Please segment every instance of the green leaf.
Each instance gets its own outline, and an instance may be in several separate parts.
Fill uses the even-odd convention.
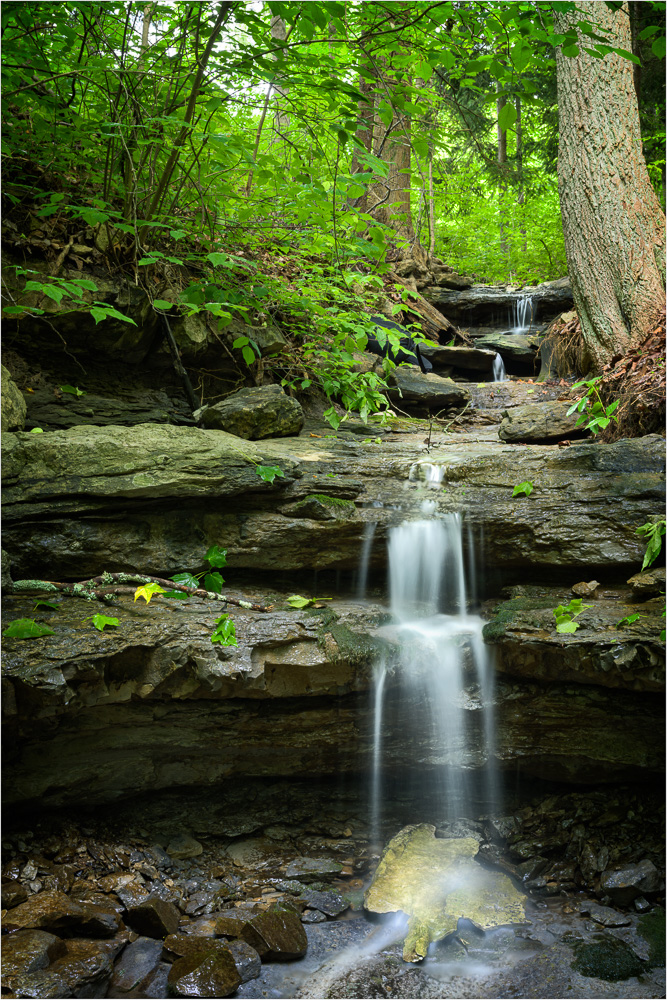
[[[36,427],[31,429],[30,433],[43,433],[43,429],[38,427]]]
[[[657,58],[661,59],[665,57],[666,51],[666,39],[663,35],[663,37],[657,39],[653,42],[651,47],[653,53]]]
[[[7,629],[3,632],[3,636],[7,638],[14,638],[23,639],[40,637],[55,634],[53,630],[47,626],[28,618],[25,618],[12,621]]]
[[[276,466],[269,466],[257,465],[255,470],[257,475],[264,481],[272,484],[276,477],[280,477],[284,478],[284,473],[280,467]]]
[[[506,103],[498,115],[498,126],[503,132],[514,124],[517,118],[517,114],[515,106],[511,103]]]
[[[227,564],[227,550],[223,549],[216,545],[212,545],[207,551],[204,557],[211,567],[216,568],[224,568]]]
[[[211,262],[215,266],[221,266],[228,267],[232,266],[232,261],[228,254],[217,252],[212,252],[206,255],[206,259]]]
[[[104,315],[100,319],[110,318],[114,318],[130,324],[136,326],[136,322],[132,319],[114,308],[98,302],[99,303],[95,303],[95,308],[91,308],[91,313],[102,312]],[[101,320],[96,318],[96,323]]]
[[[33,610],[37,610],[37,608],[42,607],[47,607],[58,612],[59,608],[58,606],[48,601],[39,599],[41,600],[36,600],[34,605]]]
[[[574,633],[580,627],[578,623],[573,621],[557,624],[556,632],[560,633]]]
[[[139,597],[143,597],[147,604],[149,603],[153,595],[163,593],[166,591],[159,584],[153,582],[140,586],[135,592],[134,601],[136,602]]]
[[[620,628],[627,624],[628,625],[632,624],[642,618],[646,618],[647,616],[637,613],[624,617],[617,622],[615,628]]]
[[[67,384],[59,387],[62,392],[73,395],[77,397],[85,396],[87,392],[71,385]]]
[[[534,483],[531,481],[524,481],[514,486],[512,497],[523,495],[529,496],[533,491],[534,487]]]
[[[165,591],[162,596],[165,598],[183,600],[187,600],[190,596],[186,593],[178,591]]]
[[[217,642],[224,646],[239,646],[236,639],[235,626],[233,620],[227,615],[223,615],[215,621],[216,628],[211,636],[211,643]]]
[[[567,57],[572,58],[578,56],[580,52],[579,46],[575,44],[571,44],[563,46],[561,50],[563,55]]]
[[[206,573],[204,580],[204,589],[210,592],[221,594],[224,583],[223,577],[217,572]]]
[[[306,607],[314,603],[312,599],[305,598],[299,595],[293,595],[287,598],[287,603],[291,606],[296,609],[301,609]]]
[[[119,627],[119,620],[114,617],[109,617],[102,614],[97,614],[92,617],[92,622],[95,628],[100,631],[104,631],[105,626]]]
[[[154,299],[153,304],[154,308],[165,310],[169,310],[173,307],[173,303],[160,299]]]
[[[170,578],[173,581],[179,584],[189,587],[196,588],[198,589],[200,585],[199,580],[193,575],[187,572],[183,572],[175,575]]]

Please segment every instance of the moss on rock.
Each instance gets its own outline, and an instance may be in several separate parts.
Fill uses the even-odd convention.
[[[527,611],[542,610],[553,607],[553,596],[538,598],[516,597],[493,608],[495,617],[484,626],[483,631],[484,641],[490,643],[500,641],[518,613]]]

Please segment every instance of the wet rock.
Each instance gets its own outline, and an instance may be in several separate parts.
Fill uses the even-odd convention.
[[[172,996],[181,997],[207,997],[216,998],[229,996],[234,993],[242,981],[231,953],[225,948],[215,951],[201,952],[186,958],[178,958],[172,966],[167,978],[168,987]]]
[[[626,914],[621,913],[609,907],[604,906],[594,901],[585,901],[580,904],[580,913],[589,915],[597,923],[607,927],[616,927],[629,926],[632,922],[631,918]]]
[[[249,917],[254,915],[256,911],[254,907],[250,910],[245,907],[231,908],[212,915],[212,919],[216,919],[215,930],[217,935],[230,937],[239,937]]]
[[[493,333],[477,338],[475,342],[477,347],[496,352],[500,354],[507,367],[511,372],[517,365],[519,371],[534,368],[541,341],[537,334],[510,334]]]
[[[261,972],[261,960],[257,951],[245,941],[235,940],[228,942],[227,946],[233,958],[242,982],[247,982],[258,977]]]
[[[390,387],[389,398],[405,409],[411,412],[432,412],[448,407],[457,408],[462,407],[470,400],[470,395],[464,386],[451,380],[432,374],[424,374],[409,366],[399,366],[392,374],[388,381]]]
[[[1,893],[1,903],[3,909],[10,909],[24,902],[28,897],[28,892],[24,885],[20,882],[11,880],[13,881],[2,882]]]
[[[307,905],[310,909],[317,910],[328,916],[333,917],[337,916],[349,908],[349,903],[340,894],[330,891],[322,892],[308,889],[301,892],[298,898]]]
[[[664,593],[666,584],[666,572],[664,567],[659,567],[642,572],[634,575],[627,581],[637,598],[642,599],[648,599]]]
[[[81,397],[57,393],[57,386],[45,389],[38,389],[27,398],[26,428],[39,427],[45,431],[62,430],[75,426],[90,425],[109,426],[130,426],[147,423],[156,424],[194,424],[190,409],[185,402],[171,398],[165,391],[149,389],[117,391],[108,396],[90,392]]]
[[[320,859],[304,857],[289,863],[285,871],[287,879],[294,879],[304,882],[311,882],[340,875],[342,867],[339,863],[328,859]]]
[[[596,594],[600,586],[598,581],[593,580],[588,582],[581,582],[572,586],[572,591],[577,597],[586,598],[595,598]]]
[[[643,897],[641,896],[636,898],[633,902],[634,907],[637,912],[641,913],[645,913],[651,910],[651,904]]]
[[[641,975],[649,970],[648,963],[639,959],[632,949],[627,943],[609,935],[599,935],[596,941],[580,941],[574,943],[575,959],[571,967],[583,976],[600,979],[609,982],[621,981]]]
[[[64,941],[66,953],[58,958],[46,969],[17,976],[7,981],[17,998],[62,998],[75,997],[104,998],[112,975],[114,955],[125,945],[125,940],[109,943],[82,939]]]
[[[327,918],[323,912],[313,909],[305,909],[301,915],[301,922],[305,924],[312,924],[325,922]]]
[[[174,934],[178,929],[180,917],[179,912],[173,904],[162,900],[159,896],[152,894],[142,901],[127,908],[126,921],[130,927],[138,933],[153,938],[163,938],[170,934]]]
[[[118,994],[124,994],[136,989],[141,989],[143,984],[153,976],[159,965],[163,947],[161,942],[148,937],[140,937],[128,944],[115,964],[111,985],[111,990]]]
[[[579,414],[566,415],[571,403],[558,401],[536,402],[504,411],[498,434],[501,440],[509,442],[529,442],[554,441],[569,438],[585,436],[588,432],[576,426]]]
[[[420,347],[421,355],[431,361],[436,372],[445,367],[451,367],[467,371],[490,373],[493,369],[496,352],[492,350],[464,345],[455,345],[451,346],[439,345],[435,347]]]
[[[27,407],[23,395],[12,378],[9,371],[4,366],[0,365],[1,385],[0,405],[1,409],[1,432],[23,430]]]
[[[195,955],[223,951],[227,950],[227,943],[211,937],[199,936],[193,934],[173,933],[166,937],[163,944],[162,956],[165,960],[174,962],[177,958],[189,958]]]
[[[47,890],[31,896],[26,901],[11,909],[7,924],[13,927],[42,929],[54,932],[64,932],[68,934],[91,934],[102,937],[112,937],[120,927],[120,917],[114,908],[108,904],[90,903],[81,903],[59,891]]]
[[[467,289],[461,291],[431,287],[424,289],[424,296],[454,322],[463,327],[477,327],[497,320],[498,313],[507,310],[507,315],[521,298],[528,296],[533,300],[533,321],[539,315],[542,320],[558,314],[572,305],[572,293],[568,277],[520,289],[515,287],[474,284]]]
[[[199,411],[201,425],[209,429],[221,430],[247,440],[259,440],[265,438],[276,438],[298,435],[303,426],[304,420],[303,411],[299,402],[286,394],[280,386],[270,385],[253,388],[240,389],[220,402]]]
[[[640,895],[661,891],[664,887],[664,882],[654,864],[649,860],[643,860],[636,864],[629,865],[623,868],[604,872],[601,877],[600,882],[601,891],[609,896],[616,905],[627,905]]]
[[[169,858],[182,860],[200,856],[203,852],[203,847],[199,842],[190,836],[185,834],[180,834],[170,840],[166,850]]]
[[[191,934],[202,937],[215,937],[217,932],[216,927],[218,916],[217,912],[210,915],[202,916],[197,919],[183,923],[179,926],[179,933],[187,934]]]
[[[65,943],[53,934],[39,930],[20,930],[3,938],[2,953],[2,974],[4,979],[20,974],[31,973],[48,967],[50,963],[65,954],[66,950]]]
[[[124,907],[128,910],[146,900],[151,893],[150,889],[143,881],[143,878],[140,882],[136,876],[122,876],[118,880],[116,885],[111,887],[122,903]]]
[[[294,910],[281,907],[275,907],[258,914],[247,921],[242,930],[242,938],[255,949],[263,960],[288,960],[302,957],[307,952],[307,939],[299,916]]]

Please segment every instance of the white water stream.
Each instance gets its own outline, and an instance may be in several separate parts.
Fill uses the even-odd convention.
[[[510,332],[516,334],[523,334],[529,331],[533,322],[534,310],[532,296],[525,294],[517,298],[513,304],[510,317]]]
[[[390,605],[401,647],[396,664],[379,664],[375,674],[373,767],[371,815],[374,843],[381,841],[385,801],[384,776],[389,742],[398,740],[412,750],[411,768],[438,775],[436,788],[426,810],[443,821],[472,816],[472,772],[483,773],[483,788],[478,784],[476,797],[482,797],[487,813],[496,811],[498,803],[492,762],[494,757],[493,676],[488,650],[482,639],[483,620],[467,611],[468,586],[461,519],[456,513],[442,518],[406,522],[391,530],[388,543]],[[398,687],[400,694],[388,703],[388,690]],[[388,684],[390,671],[396,675]]]

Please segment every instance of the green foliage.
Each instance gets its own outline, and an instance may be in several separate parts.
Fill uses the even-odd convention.
[[[608,406],[604,405],[599,393],[598,386],[603,377],[599,376],[594,378],[577,382],[572,386],[572,390],[586,386],[586,392],[567,411],[568,416],[577,411],[581,414],[576,423],[577,427],[584,426],[594,435],[607,427],[612,419],[617,421],[618,417],[615,412],[621,400],[616,400]]]
[[[43,433],[43,429],[41,428],[36,427],[31,429],[30,433]]]
[[[235,625],[232,619],[228,615],[224,614],[215,620],[215,628],[211,636],[211,643],[219,643],[223,646],[237,646],[238,644],[236,637]]]
[[[86,391],[80,389],[67,384],[59,387],[62,392],[68,394],[76,396],[77,398],[86,395]]]
[[[107,626],[117,627],[119,626],[119,622],[118,618],[106,616],[102,614],[96,614],[84,620],[91,620],[93,625],[97,630],[102,632]]]
[[[574,598],[566,605],[560,605],[553,610],[553,614],[556,620],[556,631],[559,633],[575,633],[580,626],[574,619],[593,605],[584,605],[581,598]]]
[[[624,627],[624,626],[633,624],[637,621],[643,618],[648,617],[639,613],[635,613],[624,617],[617,622],[615,626],[618,629]]]
[[[301,609],[309,606],[314,603],[314,600],[303,597],[295,594],[287,598],[287,603],[292,607],[296,609]]]
[[[530,496],[533,491],[534,487],[534,483],[531,481],[524,481],[514,486],[512,496],[513,497],[521,495]]]
[[[222,568],[226,566],[227,562],[227,550],[223,549],[216,545],[211,545],[207,551],[204,557],[212,568]]]
[[[41,607],[46,607],[54,611],[58,611],[59,607],[51,602],[40,599],[41,600],[36,600],[34,605],[33,610],[36,610]]]
[[[274,481],[276,477],[284,477],[284,473],[280,467],[276,466],[269,466],[257,465],[255,470],[257,475],[264,481],[270,484]]]
[[[644,537],[647,543],[647,547],[645,553],[642,565],[642,571],[652,565],[660,554],[662,547],[662,540],[665,535],[666,527],[666,519],[662,518],[654,522],[649,522],[636,529],[636,533]]]
[[[11,638],[24,639],[41,637],[55,634],[51,628],[45,625],[28,618],[23,618],[12,621],[2,634],[6,638]]]

